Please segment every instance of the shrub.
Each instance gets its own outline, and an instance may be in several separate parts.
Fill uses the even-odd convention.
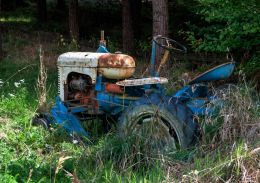
[[[260,23],[259,19],[260,19],[259,3],[254,0],[249,0],[245,2],[244,0],[197,0],[198,4],[195,8],[192,7],[201,18],[202,22],[195,25],[189,24],[191,31],[186,32],[187,39],[191,42],[193,48],[198,51],[226,52],[227,48],[239,50],[251,50],[260,44]]]

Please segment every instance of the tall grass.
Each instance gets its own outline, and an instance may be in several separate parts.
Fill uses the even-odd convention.
[[[217,115],[213,116],[207,115],[203,121],[203,125],[207,126],[207,125],[215,127],[215,133],[213,133],[214,136],[211,142],[214,143],[223,142],[227,142],[231,143],[237,140],[242,139],[249,141],[255,141],[260,139],[260,98],[259,94],[251,84],[249,84],[243,80],[243,82],[241,82],[236,85],[230,84],[222,85],[221,87],[214,89],[215,95],[218,99],[213,101],[207,105],[218,105],[219,109]]]
[[[196,149],[197,153],[194,157],[193,170],[183,175],[182,180],[185,182],[259,182],[260,178],[260,160],[259,162],[260,150],[259,146],[260,144],[260,98],[254,87],[243,80],[238,85],[225,85],[222,87],[215,89],[215,94],[222,101],[217,116],[206,116],[201,123],[203,135],[200,146]],[[213,105],[219,104],[219,100],[212,102]]]

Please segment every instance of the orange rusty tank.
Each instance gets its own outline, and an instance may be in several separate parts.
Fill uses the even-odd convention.
[[[98,60],[98,72],[102,74],[105,77],[109,79],[123,79],[131,77],[134,74],[135,70],[135,63],[134,59],[130,56],[122,54],[116,54],[106,53],[108,54],[101,55]]]

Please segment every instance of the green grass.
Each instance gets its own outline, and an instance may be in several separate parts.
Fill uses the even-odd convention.
[[[34,19],[30,18],[32,17],[19,16],[21,17],[13,16],[7,16],[9,17],[4,17],[0,18],[0,22],[7,23],[29,23],[33,22]]]
[[[28,24],[35,23],[36,21],[36,17],[35,19],[34,14],[35,12],[33,8],[28,7],[26,8],[19,8],[14,11],[10,12],[1,12],[0,18],[0,22],[2,22],[4,24],[15,23]]]

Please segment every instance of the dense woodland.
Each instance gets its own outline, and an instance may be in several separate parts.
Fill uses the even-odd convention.
[[[259,95],[260,83],[260,0],[92,0],[0,0],[0,182],[142,182],[251,182],[260,182],[260,99]],[[32,119],[40,111],[48,111],[54,103],[58,92],[57,59],[60,54],[70,51],[96,51],[99,45],[101,29],[105,31],[105,39],[108,50],[113,53],[119,51],[134,57],[137,65],[136,73],[140,75],[148,68],[151,59],[152,39],[154,35],[161,35],[174,39],[187,47],[187,54],[175,54],[162,70],[162,75],[170,80],[165,90],[169,94],[177,91],[185,77],[192,77],[213,67],[231,60],[236,62],[235,72],[228,80],[214,83],[212,88],[221,84],[230,83],[236,84],[236,88],[223,95],[224,105],[217,116],[198,117],[200,132],[196,143],[190,149],[180,149],[166,153],[156,153],[145,147],[140,139],[119,139],[115,127],[108,133],[101,129],[99,120],[91,120],[84,128],[91,132],[91,137],[86,139],[74,139],[62,128],[54,126],[47,130],[32,125]]]
[[[97,1],[80,1],[76,0],[72,1],[59,0],[55,1],[40,0],[34,1],[27,0],[17,1],[13,0],[9,1],[2,0],[1,5],[1,12],[3,33],[8,31],[8,27],[17,26],[26,27],[27,31],[43,31],[57,33],[62,35],[71,42],[81,45],[81,41],[85,40],[98,39],[100,30],[105,30],[107,37],[112,43],[111,47],[115,45],[121,50],[135,54],[144,55],[138,52],[150,51],[148,50],[142,50],[149,46],[152,36],[160,34],[166,36],[172,37],[189,46],[189,52],[203,53],[207,55],[231,52],[238,62],[243,62],[246,68],[251,67],[253,62],[257,59],[259,47],[259,2],[256,0],[242,1],[224,1],[220,0],[216,1],[205,0],[151,1],[132,0],[120,1],[113,0]],[[17,15],[17,20],[7,21],[12,17],[14,20]],[[28,19],[28,23],[18,19]],[[87,44],[82,42],[82,46]],[[246,63],[251,61],[251,65]]]

